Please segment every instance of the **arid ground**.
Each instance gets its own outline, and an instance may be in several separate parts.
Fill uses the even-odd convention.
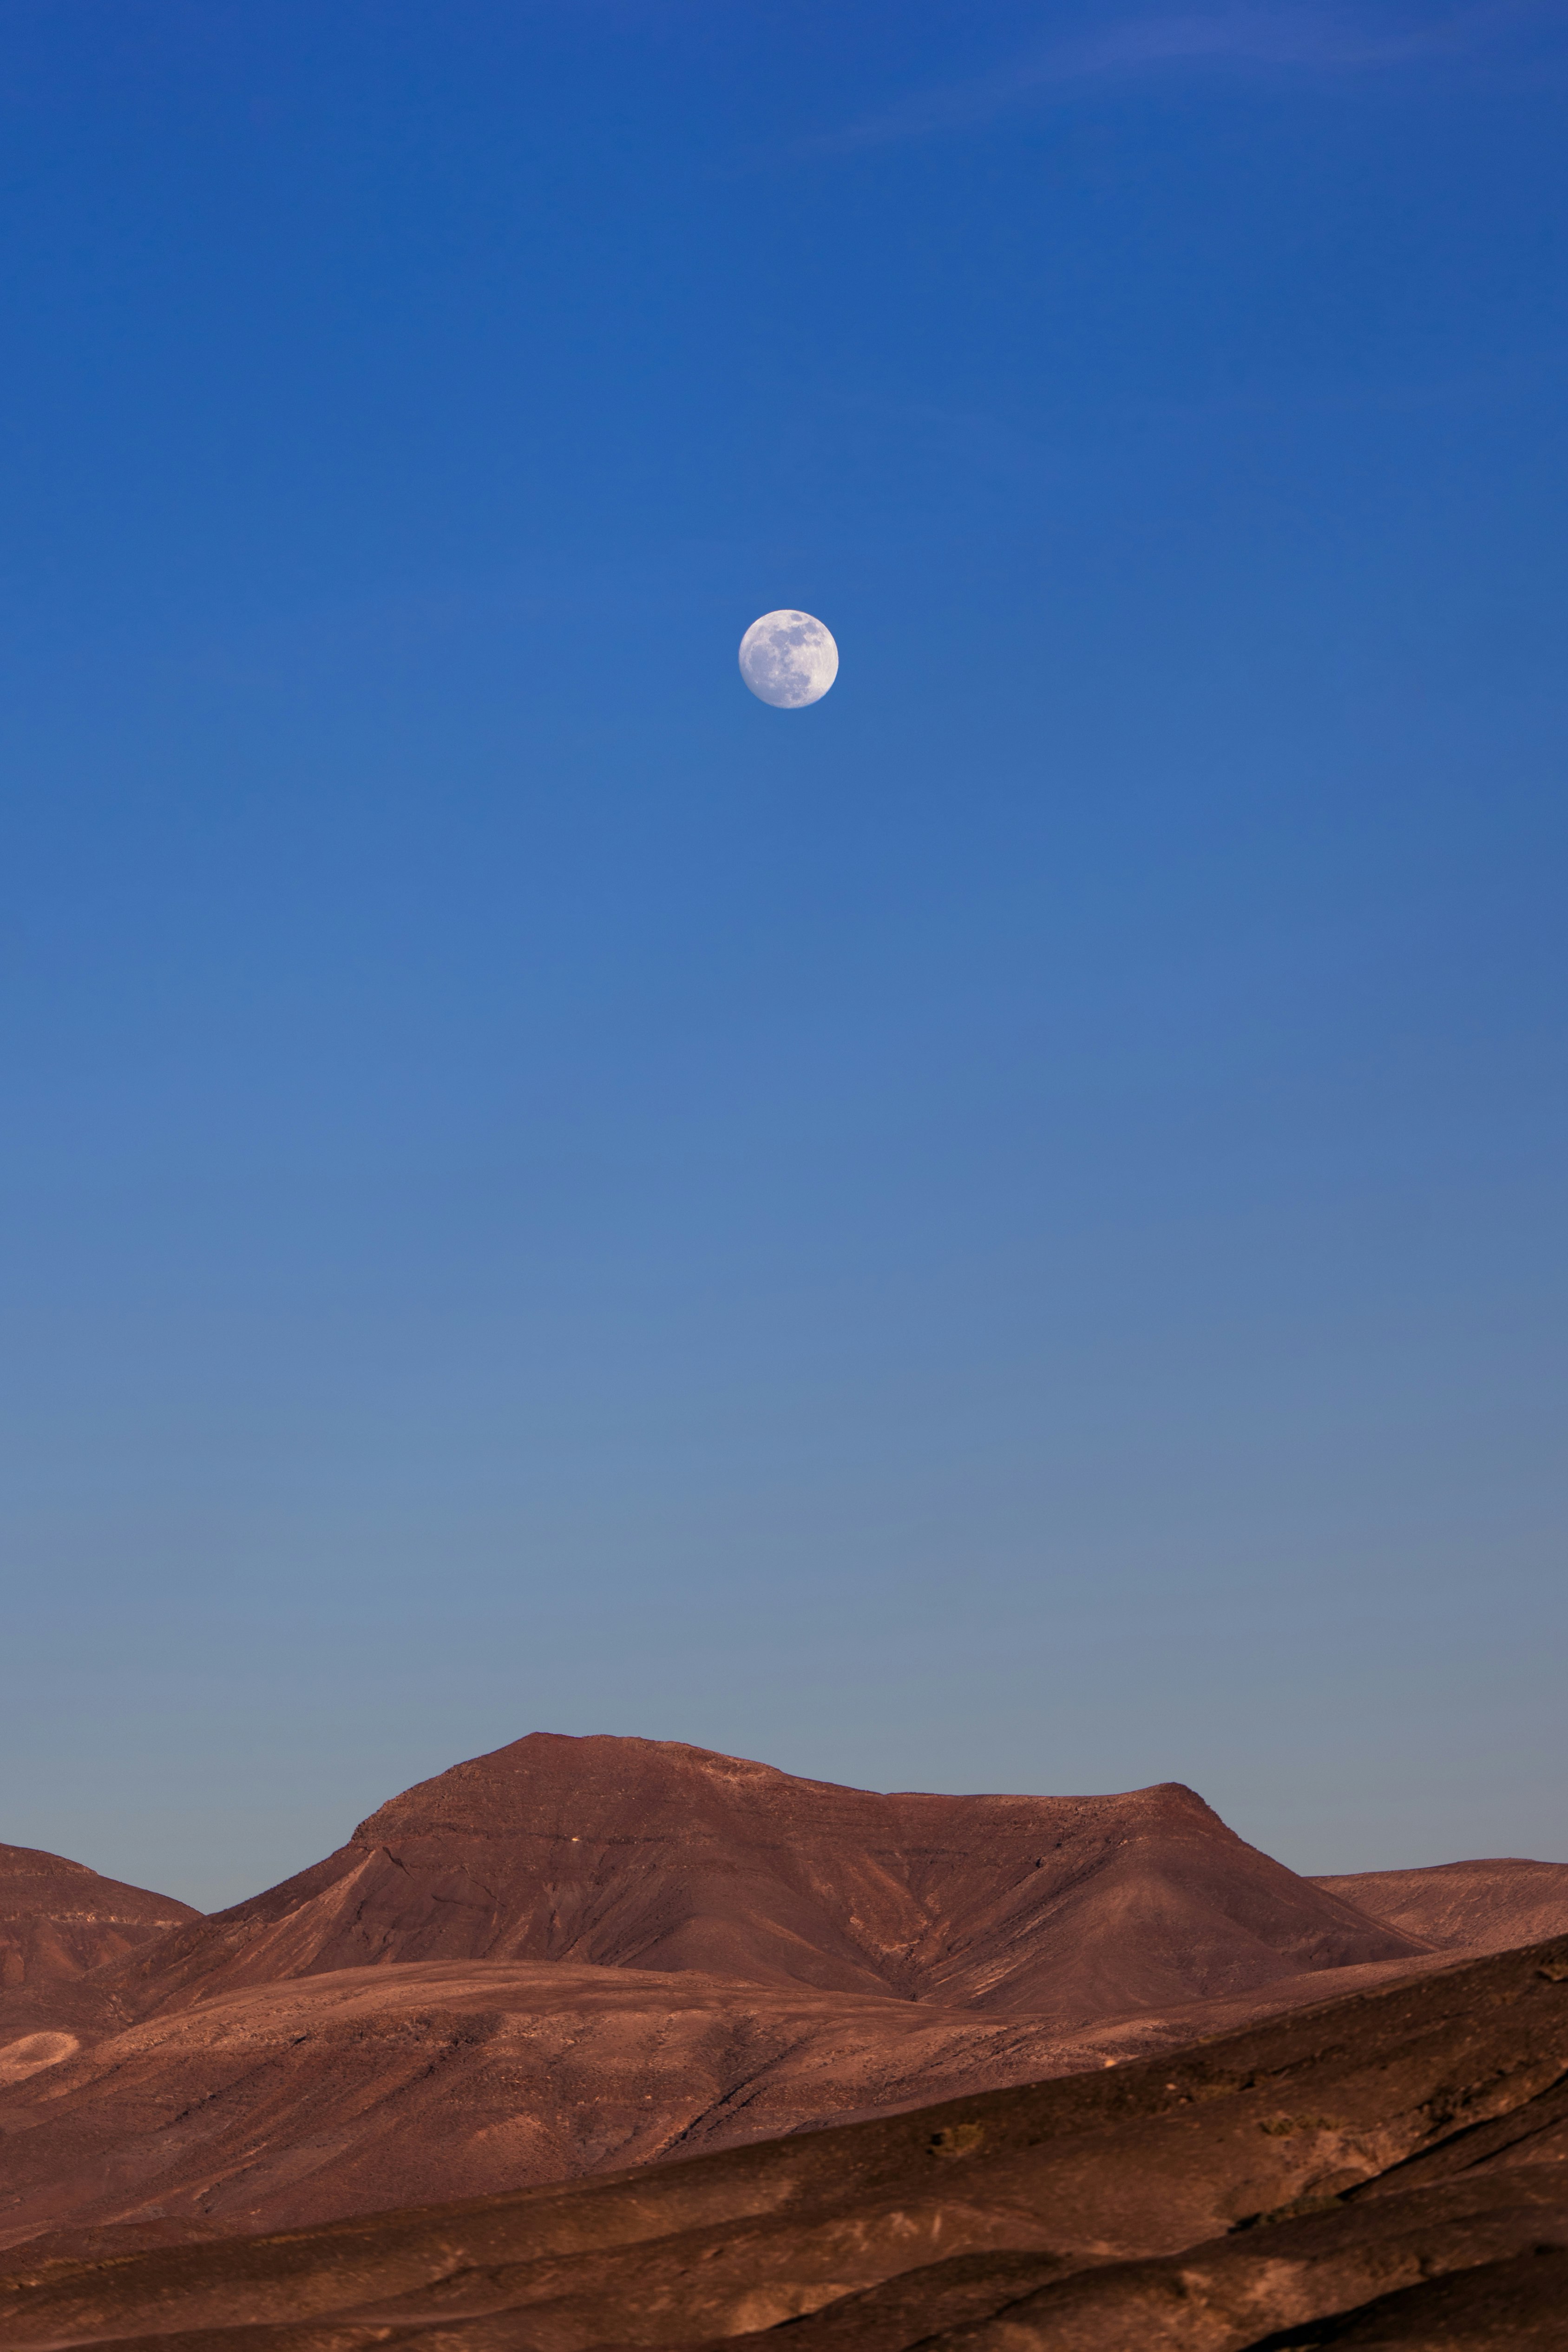
[[[313,1869],[214,1918],[30,1850],[0,1847],[0,2242],[8,2276],[0,2341],[37,2347],[156,2340],[293,2352],[404,2342],[522,2352],[718,2342],[784,2326],[789,2347],[1044,2346],[1568,2345],[1568,1866],[1506,1859],[1306,1881],[1240,1841],[1192,1790],[1172,1784],[1107,1798],[876,1796],[673,1743],[534,1735],[394,1798]]]

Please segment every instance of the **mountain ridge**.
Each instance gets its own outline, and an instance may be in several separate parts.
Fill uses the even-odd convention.
[[[0,2242],[64,2229],[252,2232],[432,2196],[452,2183],[480,2192],[831,2126],[952,2094],[1119,2064],[1283,2011],[1446,1967],[1454,1944],[1412,1934],[1410,1911],[1461,1895],[1472,1924],[1486,1916],[1488,1867],[1389,1875],[1407,1916],[1392,1922],[1258,1853],[1184,1783],[1090,1797],[859,1791],[676,1742],[534,1734],[411,1787],[366,1815],[348,1843],[290,1878],[209,1918],[193,1913],[83,1976],[0,2002],[0,2118],[9,2184]],[[1551,1900],[1553,1865],[1503,1869],[1499,1919]]]
[[[1215,1996],[1309,1969],[1426,1955],[1426,1940],[1380,1924],[1332,1891],[1314,1887],[1236,1836],[1197,1794],[1175,1782],[1110,1797],[956,1796],[850,1790],[678,1743],[536,1733],[413,1787],[369,1814],[345,1845],[277,1887],[167,1937],[119,1971],[116,1986],[130,2001],[185,2001],[207,1980],[234,1983],[398,1960],[493,1958],[700,1971],[746,1980],[1021,2011],[1074,2023],[1108,2010]]]

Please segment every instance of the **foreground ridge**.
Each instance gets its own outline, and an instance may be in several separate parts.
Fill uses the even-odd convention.
[[[1286,2346],[1561,2346],[1568,2282],[1568,1937],[1311,2008],[1155,2059],[582,2183],[342,2221],[316,2229],[84,2262],[22,2247],[0,2292],[0,2336],[17,2350],[176,2339],[193,2352],[356,2352],[373,2344],[445,2352],[591,2352],[591,2347],[734,2346],[789,2320],[789,2352],[1283,2352]]]

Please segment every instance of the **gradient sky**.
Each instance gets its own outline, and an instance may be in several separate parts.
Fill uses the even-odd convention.
[[[535,1728],[679,1738],[862,1786],[1080,1791],[1188,1780],[1246,1835],[1305,1871],[1567,1851],[1564,1167],[1568,16],[1560,6],[1390,10],[659,0],[4,0],[0,635],[4,1575],[0,1834],[212,1906],[306,1864],[400,1786]],[[741,630],[779,604],[820,614],[843,664],[821,707],[776,713],[739,685]]]

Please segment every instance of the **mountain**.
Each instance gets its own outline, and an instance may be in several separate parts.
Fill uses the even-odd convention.
[[[798,2352],[1229,2352],[1336,2346],[1386,2352],[1561,2352],[1568,2291],[1568,1938],[1434,1969],[1421,1979],[1309,2008],[1178,2053],[580,2183],[371,2215],[307,2231],[127,2252],[40,2240],[13,2258],[0,2285],[0,2335],[12,2352],[124,2347],[180,2338],[212,2352],[628,2352],[634,2347],[760,2352],[763,2333],[787,2324]]]
[[[883,1795],[802,1779],[680,1743],[534,1734],[413,1788],[362,1822],[347,1845],[277,1888],[162,1938],[114,1974],[116,1998],[142,2013],[250,1985],[342,1969],[434,1960],[551,1961],[656,1971],[692,1970],[758,1985],[874,1995],[1038,2017],[1068,2030],[1105,2015],[1236,1993],[1320,1969],[1422,1957],[1430,1947],[1297,1876],[1243,1842],[1191,1790],[1174,1783],[1111,1797]]]
[[[381,1807],[343,1848],[283,1885],[209,1920],[193,1916],[72,1988],[73,2009],[0,2046],[0,2131],[5,2146],[0,2244],[62,2227],[266,2230],[444,2193],[492,2190],[659,2158],[1139,2055],[1325,1992],[1435,1964],[1429,1948],[1302,1881],[1244,1843],[1190,1790],[1173,1785],[1112,1798],[883,1796],[808,1780],[676,1743],[534,1736],[444,1774]]]
[[[0,1844],[0,1990],[8,1994],[74,1982],[94,1969],[120,1959],[180,1924],[196,1922],[201,1915],[180,1902],[105,1877],[84,1865],[46,1851]]]
[[[1463,1862],[1413,1869],[1313,1878],[1311,1883],[1436,1950],[1495,1950],[1568,1933],[1568,1865],[1511,1858]]]

